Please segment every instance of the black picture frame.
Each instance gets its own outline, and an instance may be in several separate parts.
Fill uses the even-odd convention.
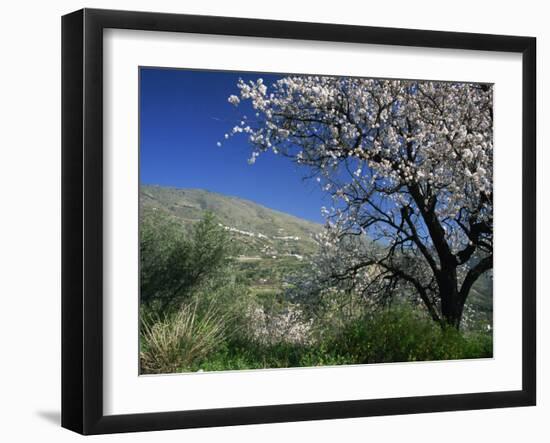
[[[524,406],[536,405],[536,93],[536,38],[524,37],[400,29],[204,16],[84,9],[64,16],[62,20],[62,426],[82,434],[95,434],[310,420]],[[522,389],[516,391],[492,392],[298,404],[289,404],[122,415],[103,415],[102,273],[103,259],[103,183],[103,110],[103,30],[108,28],[325,41],[522,53],[522,187],[523,202],[522,213]]]

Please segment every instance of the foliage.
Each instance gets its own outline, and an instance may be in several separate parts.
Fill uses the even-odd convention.
[[[377,363],[477,358],[492,357],[492,336],[488,334],[472,334],[464,336],[453,328],[441,329],[421,312],[406,305],[396,307],[387,308],[351,322],[327,340],[330,347],[337,346],[341,354],[358,363]]]
[[[204,310],[199,310],[199,302],[195,301],[182,307],[174,313],[165,314],[161,317],[146,314],[141,316],[141,346],[140,359],[142,372],[150,374],[155,373],[171,373],[183,371],[189,368],[197,361],[206,357],[218,347],[226,332],[226,315],[217,307],[211,304]]]
[[[260,341],[238,334],[230,339],[222,346],[202,361],[197,361],[194,370],[202,369],[207,371],[274,368],[324,366],[331,365],[377,363],[479,358],[492,357],[492,334],[484,332],[480,332],[464,335],[452,328],[443,330],[436,325],[419,310],[404,305],[385,309],[348,322],[340,329],[330,331],[312,342],[300,343],[282,340],[271,342]]]
[[[191,228],[191,233],[187,235],[183,226],[176,220],[159,211],[143,213],[140,228],[141,301],[147,308],[161,314],[167,311],[177,309],[183,301],[188,300],[193,292],[206,285],[210,286],[221,281],[230,264],[230,256],[233,249],[228,233],[219,226],[214,216],[207,212],[204,217]]]

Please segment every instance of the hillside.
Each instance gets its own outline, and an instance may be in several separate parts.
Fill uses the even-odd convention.
[[[219,221],[242,246],[240,252],[242,260],[253,260],[257,258],[273,258],[290,257],[301,260],[315,251],[314,236],[322,230],[322,226],[260,205],[253,202],[236,197],[224,195],[200,189],[183,189],[148,185],[141,187],[140,198],[140,206],[142,211],[160,210],[175,217],[186,225],[191,225],[202,218],[206,211],[214,213]]]
[[[249,283],[254,293],[271,294],[280,294],[290,274],[296,271],[301,265],[305,265],[317,247],[314,236],[322,231],[322,225],[314,223],[268,208],[248,200],[199,189],[185,189],[146,185],[141,187],[140,196],[140,207],[143,215],[149,211],[162,211],[180,221],[187,227],[200,220],[207,211],[214,213],[220,223],[230,234],[238,246],[238,261],[239,275]],[[474,286],[467,304],[467,310],[472,320],[484,320],[492,323],[492,277],[486,273]]]

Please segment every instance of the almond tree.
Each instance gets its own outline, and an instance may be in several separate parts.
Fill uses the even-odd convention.
[[[268,150],[291,158],[332,197],[332,207],[324,209],[328,228],[324,238],[325,267],[322,274],[335,283],[346,282],[367,299],[382,299],[406,288],[422,301],[432,318],[443,326],[459,327],[466,301],[473,285],[482,274],[493,268],[493,193],[492,189],[493,135],[492,86],[483,84],[310,76],[288,76],[278,80],[268,88],[262,80],[238,83],[239,95],[229,96],[229,102],[238,107],[245,102],[254,115],[250,119],[246,117],[225,136],[246,135],[252,147],[251,163]]]

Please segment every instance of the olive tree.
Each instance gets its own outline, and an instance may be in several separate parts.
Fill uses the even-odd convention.
[[[233,247],[229,235],[218,223],[213,214],[207,212],[203,218],[186,231],[181,223],[161,211],[150,211],[142,213],[140,228],[140,283],[141,303],[148,309],[158,313],[164,313],[181,307],[182,302],[186,301],[201,287],[218,283],[225,284],[224,275],[228,268]]]

